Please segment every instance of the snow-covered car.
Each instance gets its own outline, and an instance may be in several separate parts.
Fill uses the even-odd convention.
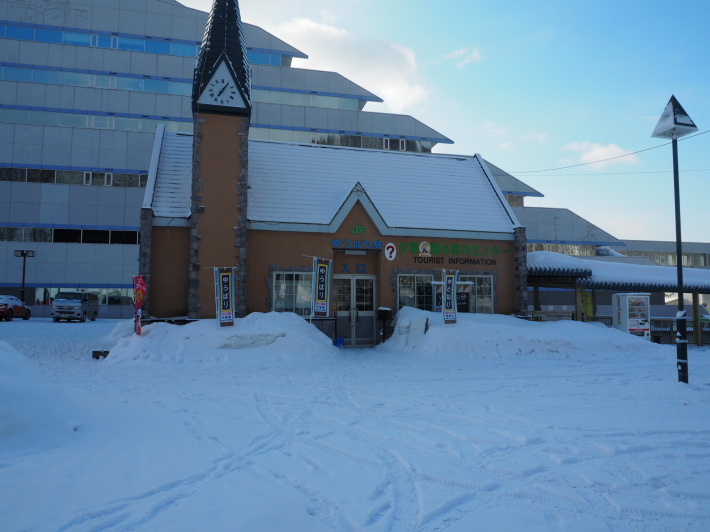
[[[25,320],[29,319],[31,315],[31,311],[21,300],[16,297],[8,295],[0,295],[0,320],[10,321],[14,318],[21,318]]]

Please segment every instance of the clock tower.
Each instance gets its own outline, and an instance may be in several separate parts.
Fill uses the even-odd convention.
[[[246,312],[247,204],[248,138],[251,112],[250,71],[240,14],[237,0],[215,0],[209,17],[194,74],[192,100],[194,125],[192,195],[189,264],[189,293],[188,310],[190,318],[214,318],[216,313],[215,302],[214,267],[236,268],[234,279],[236,315],[243,316]]]

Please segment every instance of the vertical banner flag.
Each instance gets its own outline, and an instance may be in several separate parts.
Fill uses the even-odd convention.
[[[456,312],[457,308],[456,297],[456,293],[458,277],[458,270],[454,271],[449,271],[443,270],[443,296],[442,307],[445,324],[456,323]]]
[[[137,335],[141,335],[142,327],[141,323],[142,315],[142,307],[147,291],[147,286],[143,277],[141,276],[134,276],[134,298],[135,304],[134,327],[134,331]]]
[[[314,317],[329,317],[332,260],[314,257],[313,290],[312,302],[313,300],[312,313]]]
[[[233,281],[235,268],[215,268],[215,284],[216,306],[216,317],[220,327],[234,326],[235,321]]]

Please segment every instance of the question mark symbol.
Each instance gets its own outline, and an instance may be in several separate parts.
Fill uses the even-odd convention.
[[[396,248],[396,246],[392,243],[390,243],[386,245],[385,249],[386,253],[387,253],[386,258],[391,261],[395,258]]]

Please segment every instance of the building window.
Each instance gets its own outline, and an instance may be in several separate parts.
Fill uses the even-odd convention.
[[[398,309],[407,306],[429,311],[433,310],[433,291],[432,287],[433,275],[398,275]]]
[[[26,179],[26,170],[19,168],[0,168],[0,181],[17,181],[24,182]]]
[[[52,229],[48,228],[25,228],[25,241],[34,242],[52,242],[53,234]]]
[[[27,174],[27,182],[51,183],[55,183],[55,170],[28,169]]]
[[[99,244],[109,244],[109,230],[83,230],[82,243]]]
[[[54,229],[54,243],[81,243],[81,235],[82,231],[78,229]]]
[[[473,282],[472,286],[464,286],[460,287],[459,292],[469,294],[468,298],[468,309],[459,311],[490,314],[494,313],[493,296],[493,277],[488,275],[483,276],[465,275],[459,275],[459,281],[464,282]],[[467,296],[461,296],[461,299],[465,300]]]
[[[122,231],[112,230],[110,234],[110,244],[123,244],[134,245],[138,243],[138,232],[134,231]]]
[[[274,272],[273,295],[273,310],[279,312],[292,312],[302,316],[307,316],[311,314],[312,285],[312,273]]]
[[[80,184],[84,183],[84,177],[85,173],[80,171],[57,170],[56,175],[56,183],[61,184]]]
[[[23,241],[23,228],[5,227],[0,227],[0,241]]]

